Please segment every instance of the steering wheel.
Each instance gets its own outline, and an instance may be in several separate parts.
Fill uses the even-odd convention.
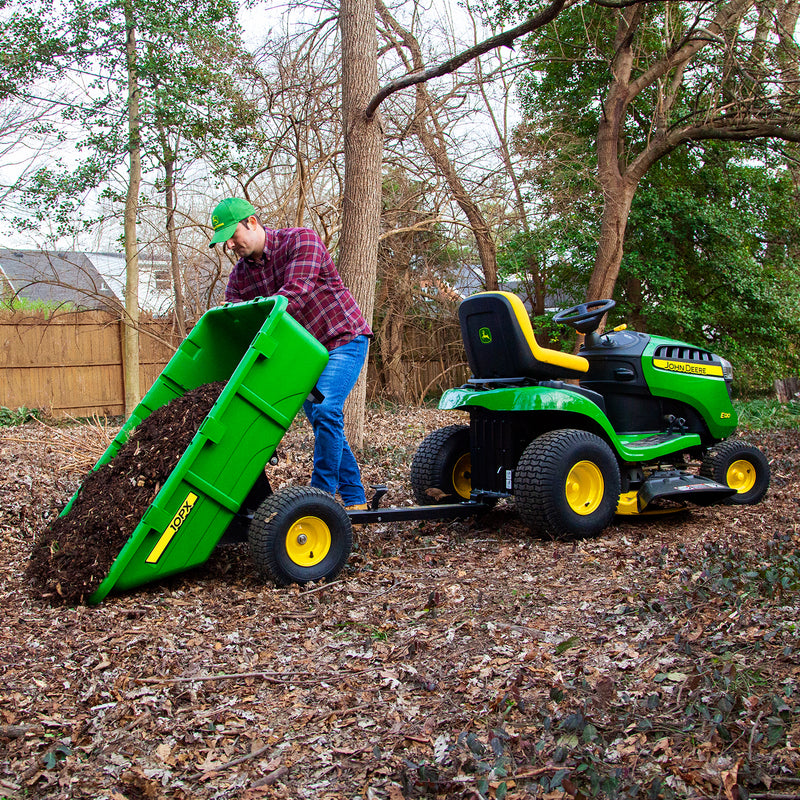
[[[578,332],[584,334],[590,333],[597,329],[603,316],[615,307],[615,301],[610,299],[591,301],[577,305],[559,312],[552,317],[554,322],[571,326]]]

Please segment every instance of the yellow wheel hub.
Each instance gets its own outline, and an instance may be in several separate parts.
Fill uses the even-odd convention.
[[[453,486],[458,495],[465,499],[469,499],[471,491],[471,455],[468,453],[459,458],[453,468],[452,479]]]
[[[726,482],[729,487],[735,489],[740,494],[748,492],[754,487],[756,480],[756,470],[754,465],[749,460],[741,459],[732,463],[728,468],[726,475]]]
[[[290,559],[296,564],[303,567],[309,567],[319,564],[329,552],[331,547],[331,535],[329,526],[319,517],[311,516],[299,518],[289,529],[286,536],[286,551]]]
[[[570,508],[578,515],[588,515],[596,511],[602,501],[604,490],[604,482],[602,474],[598,467],[592,462],[583,460],[575,464],[570,471],[567,477],[565,486],[566,498]]]

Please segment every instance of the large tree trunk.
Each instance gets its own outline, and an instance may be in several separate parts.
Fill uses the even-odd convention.
[[[381,191],[382,135],[378,113],[368,119],[366,115],[367,103],[378,90],[375,4],[369,0],[342,0],[339,18],[342,41],[342,107],[344,134],[345,175],[342,202],[342,225],[339,244],[339,269],[368,322],[372,322],[377,268]],[[366,372],[365,368],[345,407],[345,425],[349,441],[356,448],[362,447],[366,398]]]
[[[600,234],[594,267],[590,280],[587,293],[587,300],[603,299],[612,297],[621,266],[625,233],[636,186],[636,184],[621,177],[617,180],[601,180],[604,193],[604,203]]]
[[[140,95],[136,65],[136,36],[132,8],[127,2],[125,8],[126,32],[126,57],[128,76],[129,176],[124,216],[124,231],[126,266],[125,308],[126,316],[123,332],[123,362],[125,415],[129,417],[141,399],[138,331],[139,313],[138,293],[139,281],[137,230],[137,214],[141,175],[139,99]]]
[[[611,297],[621,265],[625,232],[633,198],[638,181],[630,176],[625,162],[623,125],[632,96],[630,83],[633,61],[632,41],[643,14],[643,4],[638,4],[620,12],[614,50],[615,54],[612,72],[614,78],[603,106],[597,137],[598,177],[603,193],[604,203],[599,242],[594,266],[587,292],[587,301]]]

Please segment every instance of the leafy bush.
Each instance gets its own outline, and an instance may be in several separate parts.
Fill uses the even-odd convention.
[[[77,310],[77,306],[71,302],[65,301],[56,301],[34,300],[16,296],[12,298],[4,298],[0,304],[0,315],[18,312],[24,312],[42,314],[46,320],[59,311],[65,312]]]
[[[0,406],[0,427],[11,427],[18,426],[34,419],[41,419],[41,413],[38,409],[33,409],[23,406],[16,409],[12,410],[4,406]]]

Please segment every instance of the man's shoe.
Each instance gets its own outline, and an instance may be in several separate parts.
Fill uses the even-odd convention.
[[[361,511],[368,510],[368,503],[363,503],[345,506],[345,510],[350,511]]]

